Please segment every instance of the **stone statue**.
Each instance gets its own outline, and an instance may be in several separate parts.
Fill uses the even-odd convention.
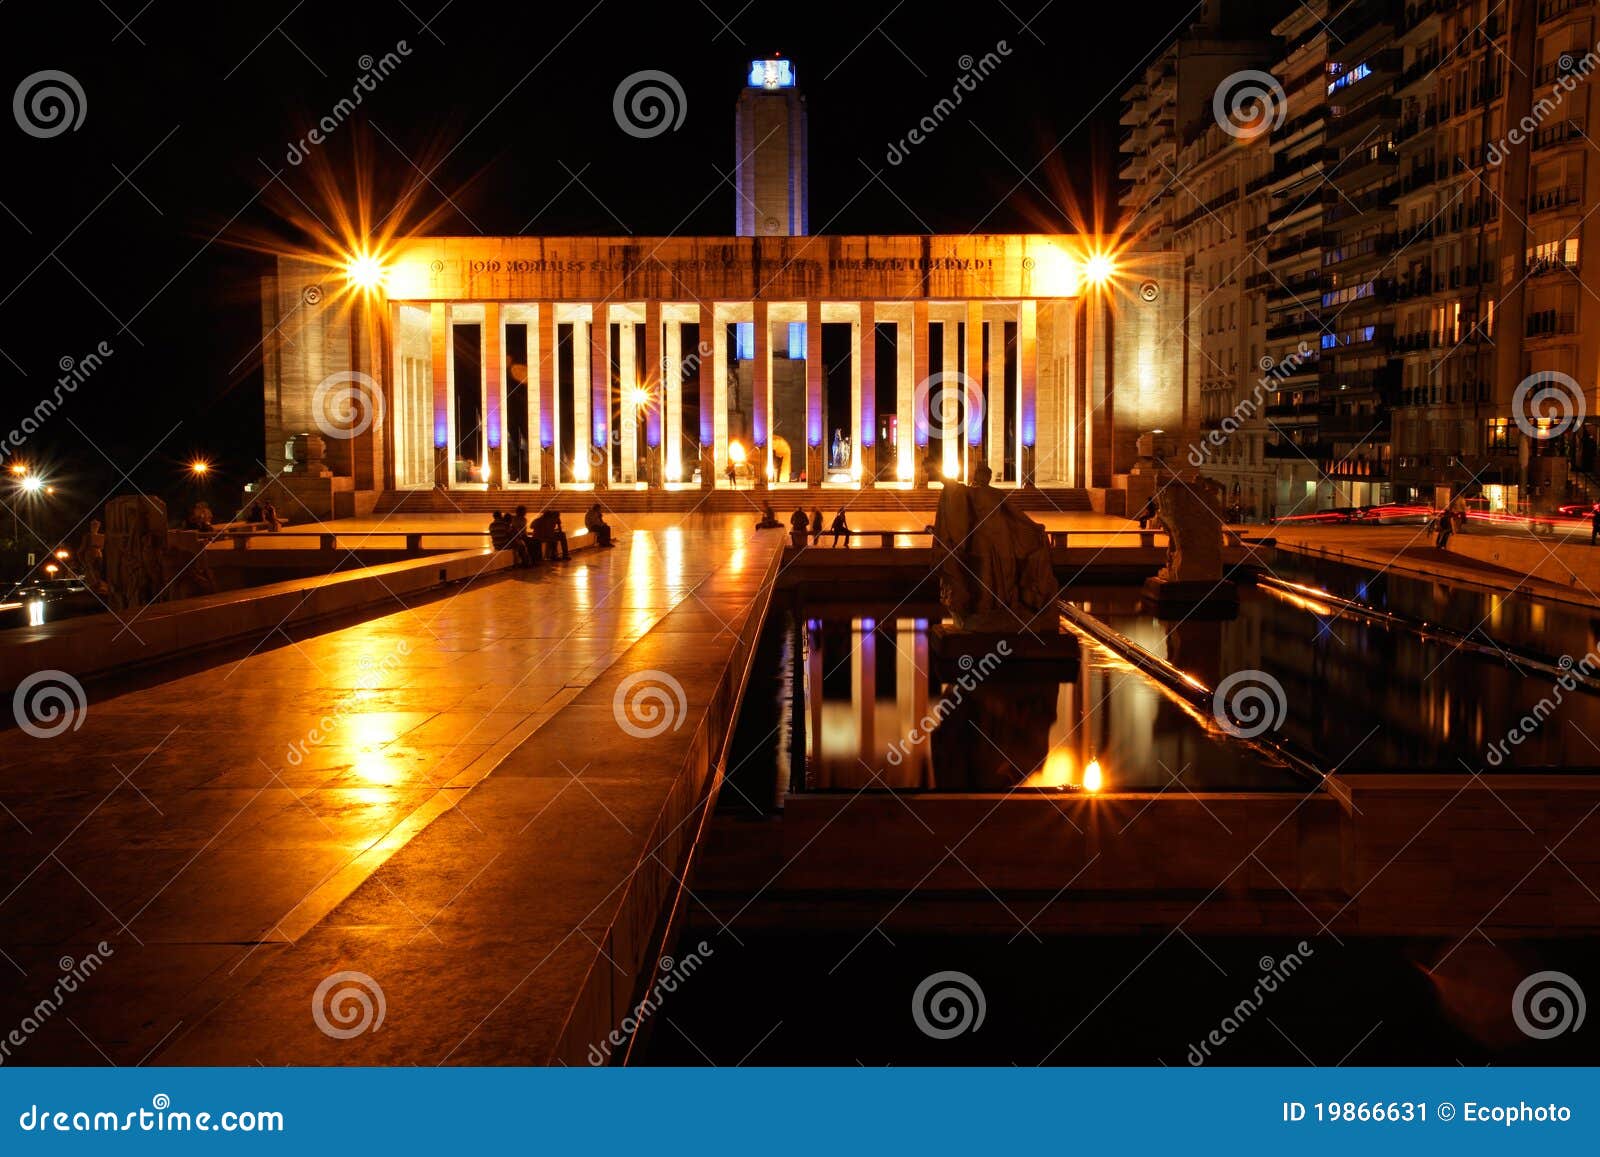
[[[106,578],[114,608],[121,610],[140,607],[154,600],[165,585],[162,561],[166,545],[168,526],[165,506],[162,500],[141,495],[125,495],[107,500],[105,558]]]
[[[1167,563],[1156,577],[1160,582],[1217,582],[1223,575],[1223,542],[1222,496],[1217,483],[1197,474],[1175,476],[1157,491],[1158,514],[1169,535]]]
[[[1035,620],[1042,618],[1051,634],[1058,630],[1054,614],[1039,615],[1053,606],[1059,591],[1044,527],[1008,505],[1005,493],[990,485],[991,473],[986,464],[978,466],[971,486],[948,480],[944,483],[934,526],[935,556],[941,600],[961,631],[1012,632],[1041,629]]]

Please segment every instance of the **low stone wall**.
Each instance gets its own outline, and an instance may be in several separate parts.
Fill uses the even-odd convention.
[[[258,637],[283,627],[310,622],[454,582],[485,576],[511,566],[511,554],[478,548],[312,578],[305,578],[156,604],[135,611],[96,614],[7,632],[0,654],[0,689],[10,691],[29,675],[40,670],[61,670],[82,681],[124,669],[150,664],[230,642]]]
[[[1600,592],[1600,548],[1588,546],[1587,539],[1563,540],[1541,535],[1520,536],[1512,534],[1480,535],[1466,534],[1453,537],[1449,549],[1453,552],[1529,575],[1542,580],[1581,592]]]

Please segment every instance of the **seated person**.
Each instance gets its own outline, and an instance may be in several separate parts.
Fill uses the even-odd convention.
[[[833,546],[839,546],[842,540],[847,547],[851,529],[847,525],[845,508],[841,507],[833,518],[830,528],[833,535]]]
[[[612,546],[612,531],[609,525],[604,521],[602,507],[597,501],[586,512],[584,521],[586,529],[595,536],[597,545],[603,548]]]
[[[529,539],[525,505],[517,505],[514,516],[508,515],[507,520],[509,535],[509,544],[515,556],[515,565],[521,567],[532,566],[536,560],[536,554]]]
[[[288,521],[279,516],[274,503],[269,500],[262,503],[261,520],[266,525],[266,529],[270,532],[276,532]]]
[[[492,548],[497,551],[510,549],[512,533],[510,516],[499,510],[495,510],[488,527]]]
[[[781,526],[770,501],[762,503],[762,516],[756,525],[757,529],[777,528]]]
[[[566,535],[561,525],[560,512],[546,509],[533,522],[531,536],[535,544],[544,544],[545,557],[550,560],[558,559],[557,548],[559,548],[559,558],[564,560],[570,558]]]

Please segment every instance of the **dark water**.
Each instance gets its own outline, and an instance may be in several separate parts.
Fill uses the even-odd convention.
[[[847,932],[690,929],[678,948],[707,943],[706,963],[656,1013],[634,1063],[661,1065],[1039,1065],[1374,1065],[1593,1064],[1600,1060],[1600,1036],[1584,1028],[1542,1041],[1520,1033],[1510,1012],[1520,980],[1539,969],[1558,969],[1591,994],[1600,983],[1600,958],[1593,941],[1471,943],[1311,937],[1300,956],[1301,937],[1155,935],[1126,937],[934,936],[867,928]],[[940,1039],[919,1028],[915,996],[928,977],[950,971],[968,979],[948,982],[983,995],[983,1020],[978,1025],[974,1000],[968,1030]],[[1247,1008],[1263,975],[1274,976],[1273,989]]]
[[[1076,588],[1073,599],[1125,635],[1213,687],[1237,673],[1239,693],[1250,687],[1260,691],[1259,704],[1282,719],[1272,731],[1315,753],[1324,766],[1348,773],[1379,771],[1435,771],[1592,770],[1600,767],[1600,695],[1557,685],[1557,678],[1395,628],[1355,621],[1314,600],[1243,585],[1238,616],[1226,622],[1163,622],[1142,608],[1132,588]],[[1520,646],[1545,650],[1574,617],[1535,605],[1501,600],[1498,621],[1491,596],[1436,592],[1435,584],[1388,575],[1379,590],[1367,583],[1367,601],[1394,612],[1439,620],[1448,615],[1461,630],[1475,628],[1474,615],[1484,619],[1478,636]],[[1357,598],[1363,581],[1319,567],[1302,576],[1333,592]]]
[[[811,617],[785,609],[770,621],[735,739],[734,805],[760,808],[784,789],[810,791],[890,790],[948,792],[1004,792],[1013,790],[1138,791],[1183,787],[1193,791],[1305,791],[1308,782],[1275,761],[1229,739],[1213,719],[1172,696],[1098,646],[1084,642],[1076,669],[1029,665],[997,656],[992,664],[979,658],[972,668],[941,667],[931,662],[928,617]]]

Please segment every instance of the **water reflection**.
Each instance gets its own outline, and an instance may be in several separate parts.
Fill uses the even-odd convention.
[[[1228,622],[1161,621],[1140,606],[1137,590],[1120,587],[1076,589],[1074,600],[1120,632],[1213,687],[1231,672],[1265,671],[1283,687],[1286,715],[1276,733],[1316,753],[1324,764],[1346,774],[1367,771],[1439,771],[1455,773],[1538,768],[1560,770],[1600,765],[1600,749],[1586,737],[1600,736],[1600,696],[1556,687],[1555,679],[1403,630],[1342,616],[1314,598],[1243,586],[1238,617]],[[1504,619],[1502,641],[1532,647],[1557,612],[1499,599]],[[1432,583],[1385,577],[1382,603],[1402,614],[1432,606]]]
[[[1004,661],[982,678],[977,669],[945,678],[930,676],[927,617],[791,618],[792,641],[780,660],[804,678],[779,683],[792,689],[789,737],[779,745],[780,776],[795,790],[889,789],[952,792],[1001,792],[1019,788],[1073,791],[1248,790],[1299,790],[1303,781],[1228,739],[1209,721],[1106,652],[1086,643],[1077,673]]]

